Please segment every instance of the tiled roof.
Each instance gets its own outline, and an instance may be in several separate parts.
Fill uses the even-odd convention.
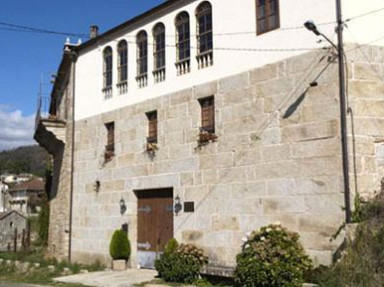
[[[13,213],[16,213],[20,216],[24,218],[25,218],[25,216],[18,212],[14,210],[10,210],[12,211],[4,212],[0,213],[0,220],[2,220],[8,216]]]
[[[45,183],[44,181],[37,178],[35,178],[29,181],[23,182],[14,186],[14,187],[9,190],[9,192],[21,190],[38,191],[43,191],[45,188]]]

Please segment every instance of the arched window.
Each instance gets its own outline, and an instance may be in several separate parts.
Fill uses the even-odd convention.
[[[106,99],[111,97],[112,95],[112,87],[113,71],[112,73],[113,65],[113,59],[112,48],[107,46],[104,50],[103,55],[103,77],[104,79],[103,84],[103,88],[104,96]]]
[[[155,82],[157,83],[165,80],[165,55],[166,57],[165,50],[165,28],[164,24],[160,23],[159,23],[157,24],[156,24],[153,30],[154,46],[154,73],[153,71]]]
[[[278,28],[279,28],[280,24],[279,15],[279,0],[256,0],[257,12],[257,35],[262,34]]]
[[[128,52],[127,42],[124,40],[123,40],[119,42],[118,47],[118,81],[119,83],[127,81],[128,69]]]
[[[187,73],[190,71],[190,23],[189,14],[186,12],[181,12],[176,16],[175,23],[177,35],[176,41],[177,59],[176,65],[179,75]]]
[[[198,52],[197,59],[199,64],[199,68],[203,68],[209,66],[213,64],[213,38],[212,31],[213,33],[212,16],[212,7],[210,3],[206,1],[198,6],[196,10],[197,30],[197,34]]]
[[[148,61],[148,39],[146,31],[142,31],[138,33],[136,41],[137,43],[137,77],[136,77],[139,87],[143,87],[147,85],[147,81]]]
[[[117,86],[120,94],[123,94],[127,92],[127,87],[128,67],[128,46],[126,41],[125,40],[121,40],[118,44],[118,82]]]

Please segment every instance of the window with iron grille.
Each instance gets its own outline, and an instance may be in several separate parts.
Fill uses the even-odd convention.
[[[201,127],[201,131],[206,132],[214,134],[215,132],[215,116],[214,97],[212,96],[210,97],[204,98],[199,100],[199,102],[201,106],[201,120],[202,118]]]
[[[109,160],[114,156],[115,148],[115,126],[114,122],[109,122],[111,123],[106,123],[105,126],[107,130],[107,144],[105,147],[105,160]]]
[[[118,83],[122,83],[127,81],[128,71],[128,51],[127,42],[124,40],[123,40],[119,42],[118,47]]]
[[[202,54],[206,53],[211,52],[213,48],[212,21],[212,5],[208,2],[203,2],[198,6],[196,11],[197,25],[197,36],[198,50],[198,54]]]
[[[137,36],[137,76],[147,75],[148,65],[148,39],[147,34],[145,31],[141,31]]]
[[[148,132],[147,143],[157,143],[158,141],[157,137],[158,135],[157,116],[157,111],[154,111],[146,113],[146,115],[148,119]]]
[[[111,47],[106,47],[108,48],[105,48],[103,53],[104,65],[103,71],[104,83],[104,88],[110,88],[112,85],[112,76],[113,62],[113,58],[112,51]]]
[[[161,69],[165,67],[165,28],[164,24],[160,23],[159,23],[154,27],[153,31],[154,43],[154,69],[157,70]]]
[[[279,12],[279,0],[256,0],[256,4],[257,28],[257,35],[262,34],[278,28],[280,27]]]
[[[189,14],[186,12],[182,12],[177,15],[175,23],[176,27],[177,35],[176,43],[177,57],[177,61],[179,62],[187,60],[191,59],[190,58],[190,23]]]

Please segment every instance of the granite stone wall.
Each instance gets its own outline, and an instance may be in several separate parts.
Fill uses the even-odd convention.
[[[212,263],[219,266],[233,266],[246,233],[267,224],[278,221],[291,230],[299,232],[304,246],[317,264],[329,264],[333,253],[341,240],[329,241],[344,219],[344,206],[339,114],[339,106],[337,62],[333,61],[331,51],[318,50],[241,74],[199,86],[193,86],[181,91],[80,121],[76,123],[72,255],[75,261],[87,262],[98,259],[106,263],[110,261],[108,247],[113,231],[125,223],[129,223],[129,235],[132,245],[131,266],[136,266],[137,232],[137,200],[134,190],[173,187],[174,196],[179,195],[182,201],[193,201],[195,205],[194,213],[180,212],[174,219],[174,237],[181,242],[190,242],[200,246],[207,252]],[[349,103],[354,115],[354,138],[349,119],[351,183],[352,198],[355,192],[355,177],[360,193],[372,191],[381,180],[384,161],[384,85],[378,75],[383,76],[382,61],[384,57],[382,49],[370,47],[355,49],[348,52],[348,69]],[[198,99],[213,95],[215,99],[215,120],[217,141],[198,150],[197,137],[201,121],[201,109]],[[145,150],[148,124],[145,112],[158,110],[158,149],[152,158]],[[115,155],[110,162],[104,162],[104,148],[107,142],[107,133],[104,123],[115,121]],[[120,215],[119,202],[122,197],[127,205],[127,213]],[[100,188],[96,189],[96,181],[100,181]],[[353,170],[354,164],[357,170],[356,178]],[[368,55],[362,56],[361,50]]]

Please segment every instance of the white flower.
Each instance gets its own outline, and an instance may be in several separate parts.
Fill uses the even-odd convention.
[[[272,229],[271,228],[267,228],[266,231],[268,234]]]
[[[247,244],[243,247],[245,248],[249,248],[250,246],[251,245]]]
[[[244,237],[240,240],[243,242],[247,242],[249,240],[245,237]]]
[[[262,241],[266,240],[265,239],[265,237],[263,236],[259,239]]]
[[[247,238],[249,239],[252,234],[252,232],[247,232],[246,235]]]

